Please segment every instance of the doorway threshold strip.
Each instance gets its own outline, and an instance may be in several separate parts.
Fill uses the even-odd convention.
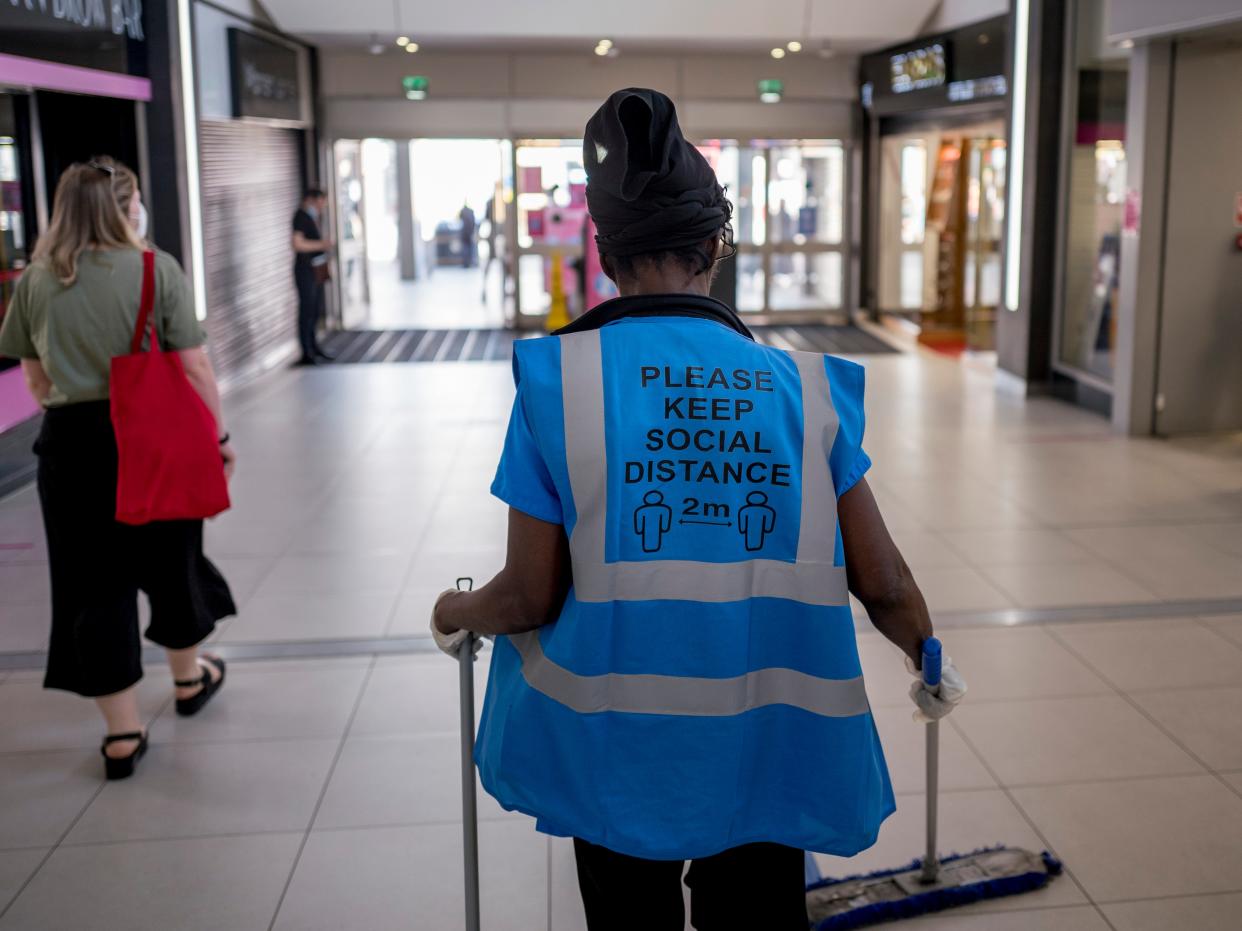
[[[335,364],[369,364],[401,362],[509,361],[515,340],[541,335],[537,333],[520,333],[505,329],[398,329],[394,330],[346,330],[328,334],[323,341],[324,349],[335,357]],[[850,325],[813,324],[756,326],[752,330],[760,342],[782,349],[847,355],[896,353],[896,349],[858,327]]]
[[[1125,604],[1072,606],[1044,609],[1013,609],[971,612],[933,612],[933,622],[938,629],[962,629],[1123,620],[1170,619],[1242,614],[1242,599],[1213,599]],[[401,637],[358,638],[257,642],[230,642],[226,640],[207,644],[209,649],[232,661],[283,660],[372,656],[435,654],[438,649],[429,634]],[[45,665],[46,651],[0,652],[0,671],[39,669]],[[163,649],[145,646],[143,653],[144,664],[163,663]],[[854,617],[859,631],[871,629],[866,617]]]

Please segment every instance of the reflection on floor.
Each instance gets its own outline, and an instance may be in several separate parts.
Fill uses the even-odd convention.
[[[370,268],[371,301],[369,305],[358,304],[359,310],[350,310],[346,319],[352,321],[358,315],[359,321],[350,326],[380,329],[498,328],[504,325],[504,317],[499,263],[493,262],[488,270],[486,300],[484,300],[484,271],[478,267],[466,268],[447,266],[437,267],[419,281],[401,281],[396,263],[372,262]]]
[[[1068,871],[1047,890],[925,919],[924,931],[1234,929],[1242,909],[1242,463],[1236,443],[1136,441],[1115,437],[1100,418],[1054,401],[996,394],[987,375],[929,354],[868,356],[870,480],[972,692],[943,729],[941,827],[945,851],[1001,842],[1054,850]],[[37,669],[0,673],[0,929],[460,929],[456,666],[438,653],[236,662],[224,693],[196,719],[176,718],[165,668],[153,664],[140,688],[153,746],[135,780],[103,785],[97,748],[101,726],[87,701],[41,690]],[[487,579],[502,563],[506,512],[486,495],[513,397],[508,365],[345,366],[281,372],[229,399],[232,432],[241,456],[233,511],[209,525],[207,547],[233,585],[242,612],[216,635],[220,649],[338,639],[423,637],[432,600],[460,574]],[[482,800],[483,921],[489,929],[583,929],[570,844],[535,834],[531,822]],[[859,638],[869,691],[900,805],[873,848],[848,863],[822,858],[827,874],[903,864],[921,852],[922,731],[910,722],[905,671],[893,650],[872,631]],[[36,498],[28,489],[0,503],[0,542],[26,548],[0,548],[0,651],[38,651],[46,635],[48,588]],[[1133,616],[1105,622],[1080,620],[1119,605]],[[1039,611],[1057,622],[1008,626],[1004,622]]]

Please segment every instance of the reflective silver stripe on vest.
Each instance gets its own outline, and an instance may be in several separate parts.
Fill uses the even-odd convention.
[[[730,678],[710,678],[641,674],[607,674],[587,676],[577,674],[548,659],[542,648],[537,630],[509,637],[522,659],[522,675],[530,687],[579,713],[613,712],[689,716],[729,716],[770,705],[788,705],[825,717],[848,717],[866,713],[870,710],[862,677],[841,680],[825,679],[783,667],[768,667]]]
[[[608,486],[603,368],[599,330],[560,337],[566,458],[577,521],[570,539],[575,598],[582,602],[650,600],[680,600],[720,603],[759,597],[785,598],[812,605],[839,606],[849,604],[845,568],[833,565],[836,534],[836,496],[827,459],[839,429],[822,354],[792,353],[801,378],[804,421],[801,519],[796,563],[762,559],[723,563],[678,560],[606,561]]]

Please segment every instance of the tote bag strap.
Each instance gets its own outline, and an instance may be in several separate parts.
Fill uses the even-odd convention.
[[[149,250],[143,252],[143,275],[140,308],[133,338],[131,344],[131,353],[140,353],[142,349],[143,335],[149,324],[151,339],[151,349],[156,351],[160,349],[153,311],[155,284],[155,255],[153,251]]]

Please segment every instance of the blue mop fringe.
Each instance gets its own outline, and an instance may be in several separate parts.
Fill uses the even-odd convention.
[[[1062,863],[1046,851],[1040,853],[1047,872],[1033,871],[1025,874],[924,893],[889,902],[876,903],[823,919],[814,925],[813,931],[846,931],[884,922],[918,916],[989,899],[999,898],[1040,888],[1047,884],[1050,878],[1061,873]],[[918,868],[923,861],[917,858],[909,866],[840,878],[832,878],[808,885],[808,891],[858,879],[886,877]],[[942,858],[941,863],[947,863],[1004,847],[979,848],[969,854],[956,854]]]

